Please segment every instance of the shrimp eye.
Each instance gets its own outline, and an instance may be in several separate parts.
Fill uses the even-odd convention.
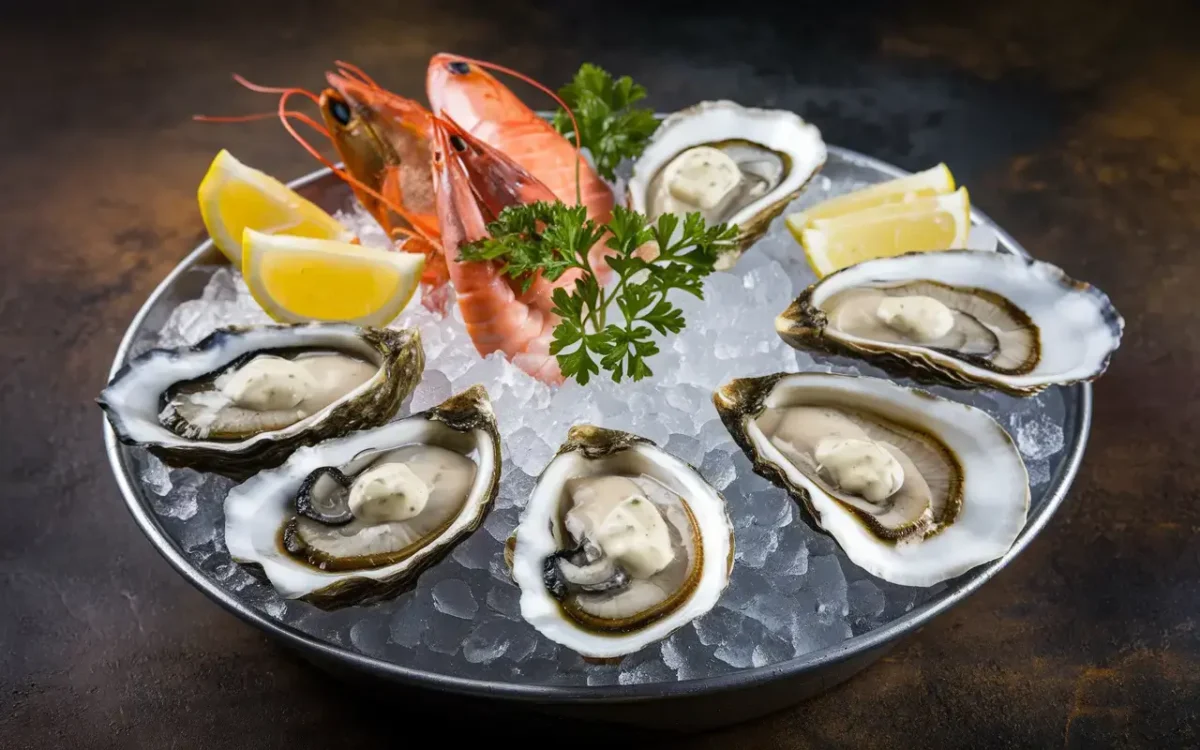
[[[351,112],[347,103],[338,99],[332,99],[330,102],[330,107],[333,117],[342,125],[348,125],[351,118]]]
[[[447,64],[447,67],[450,72],[457,75],[465,75],[470,71],[470,67],[468,63],[461,61],[454,61]]]
[[[455,150],[459,152],[465,151],[467,147],[466,143],[463,138],[457,135],[452,135],[449,139],[450,143]]]

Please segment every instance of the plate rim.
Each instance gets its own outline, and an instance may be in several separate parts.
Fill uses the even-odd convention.
[[[157,552],[188,582],[237,618],[262,630],[309,657],[333,660],[404,685],[459,695],[529,702],[564,704],[636,703],[727,692],[825,670],[874,650],[880,653],[965,600],[1017,557],[1037,537],[1062,505],[1078,473],[1089,437],[1093,410],[1092,385],[1086,382],[1063,386],[1065,402],[1074,403],[1069,453],[1063,458],[1039,513],[1029,519],[1012,547],[1003,557],[969,571],[970,580],[948,594],[935,597],[872,631],[782,662],[696,679],[628,685],[549,685],[483,680],[423,670],[359,653],[300,631],[246,604],[195,567],[163,527],[149,505],[134,487],[136,474],[131,465],[131,447],[120,444],[108,419],[101,416],[107,459],[128,511]],[[149,313],[179,278],[210,253],[218,252],[209,237],[181,260],[150,294],[124,332],[109,372],[109,381],[123,367]],[[912,173],[891,164],[850,149],[827,145],[827,152],[839,158],[898,178]],[[971,206],[972,225],[984,225],[996,233],[999,245],[1026,258],[1032,257],[1024,247],[983,212]],[[331,169],[321,168],[286,183],[297,190],[332,175]]]

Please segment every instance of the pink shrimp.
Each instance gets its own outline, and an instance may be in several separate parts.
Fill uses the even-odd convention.
[[[473,138],[450,120],[434,116],[432,145],[434,193],[443,246],[450,277],[467,330],[481,355],[502,351],[509,360],[531,375],[554,385],[563,381],[556,359],[549,352],[549,345],[558,319],[550,310],[549,295],[542,290],[519,294],[515,282],[502,274],[498,262],[459,260],[459,250],[463,245],[486,238],[488,217],[517,202],[545,199],[550,190],[507,157]]]

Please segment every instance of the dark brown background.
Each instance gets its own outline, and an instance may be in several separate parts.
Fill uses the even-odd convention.
[[[28,0],[0,15],[0,62],[6,78],[0,116],[0,250],[3,256],[0,332],[0,747],[282,748],[390,745],[413,740],[403,728],[423,724],[400,705],[378,705],[346,691],[204,599],[159,559],[124,511],[103,454],[97,396],[121,333],[149,291],[203,235],[194,196],[197,183],[219,147],[286,180],[315,166],[274,124],[193,124],[189,115],[264,111],[271,103],[232,84],[233,70],[263,82],[317,87],[334,58],[352,59],[401,94],[420,96],[427,56],[442,49],[493,59],[557,85],[585,59],[644,82],[660,110],[718,97],[795,109],[821,126],[826,139],[916,170],[944,159],[980,206],[1035,253],[1107,291],[1127,318],[1127,339],[1098,388],[1093,437],[1072,496],[1041,537],[981,592],[852,681],[801,707],[755,723],[702,737],[656,739],[661,747],[1180,747],[1200,745],[1200,649],[1196,630],[1200,596],[1196,373],[1200,278],[1200,13],[1186,3],[1037,1],[927,4],[837,1],[770,12],[771,3],[685,4],[495,1],[291,3],[272,8],[220,0],[194,10],[73,8]],[[440,723],[457,739],[484,740],[477,723],[458,719]],[[539,739],[578,745],[585,732]]]

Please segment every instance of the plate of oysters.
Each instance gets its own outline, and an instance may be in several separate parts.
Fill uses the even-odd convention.
[[[697,726],[735,721],[795,702],[845,679],[983,584],[1031,541],[1064,499],[1082,456],[1091,413],[1091,386],[1119,346],[1124,322],[1104,293],[1029,254],[977,209],[944,163],[912,174],[826,143],[818,125],[795,113],[709,100],[667,115],[639,108],[644,89],[588,63],[557,91],[495,64],[443,52],[429,61],[426,104],[393,94],[356,66],[336,63],[309,116],[279,103],[280,122],[325,168],[287,185],[221,151],[198,187],[200,210],[209,235],[159,286],[129,328],[99,399],[113,471],[135,520],[172,566],[219,604],[317,661],[350,675],[480,698],[522,700],[641,723]],[[530,81],[558,103],[555,111],[531,110],[500,78]]]

